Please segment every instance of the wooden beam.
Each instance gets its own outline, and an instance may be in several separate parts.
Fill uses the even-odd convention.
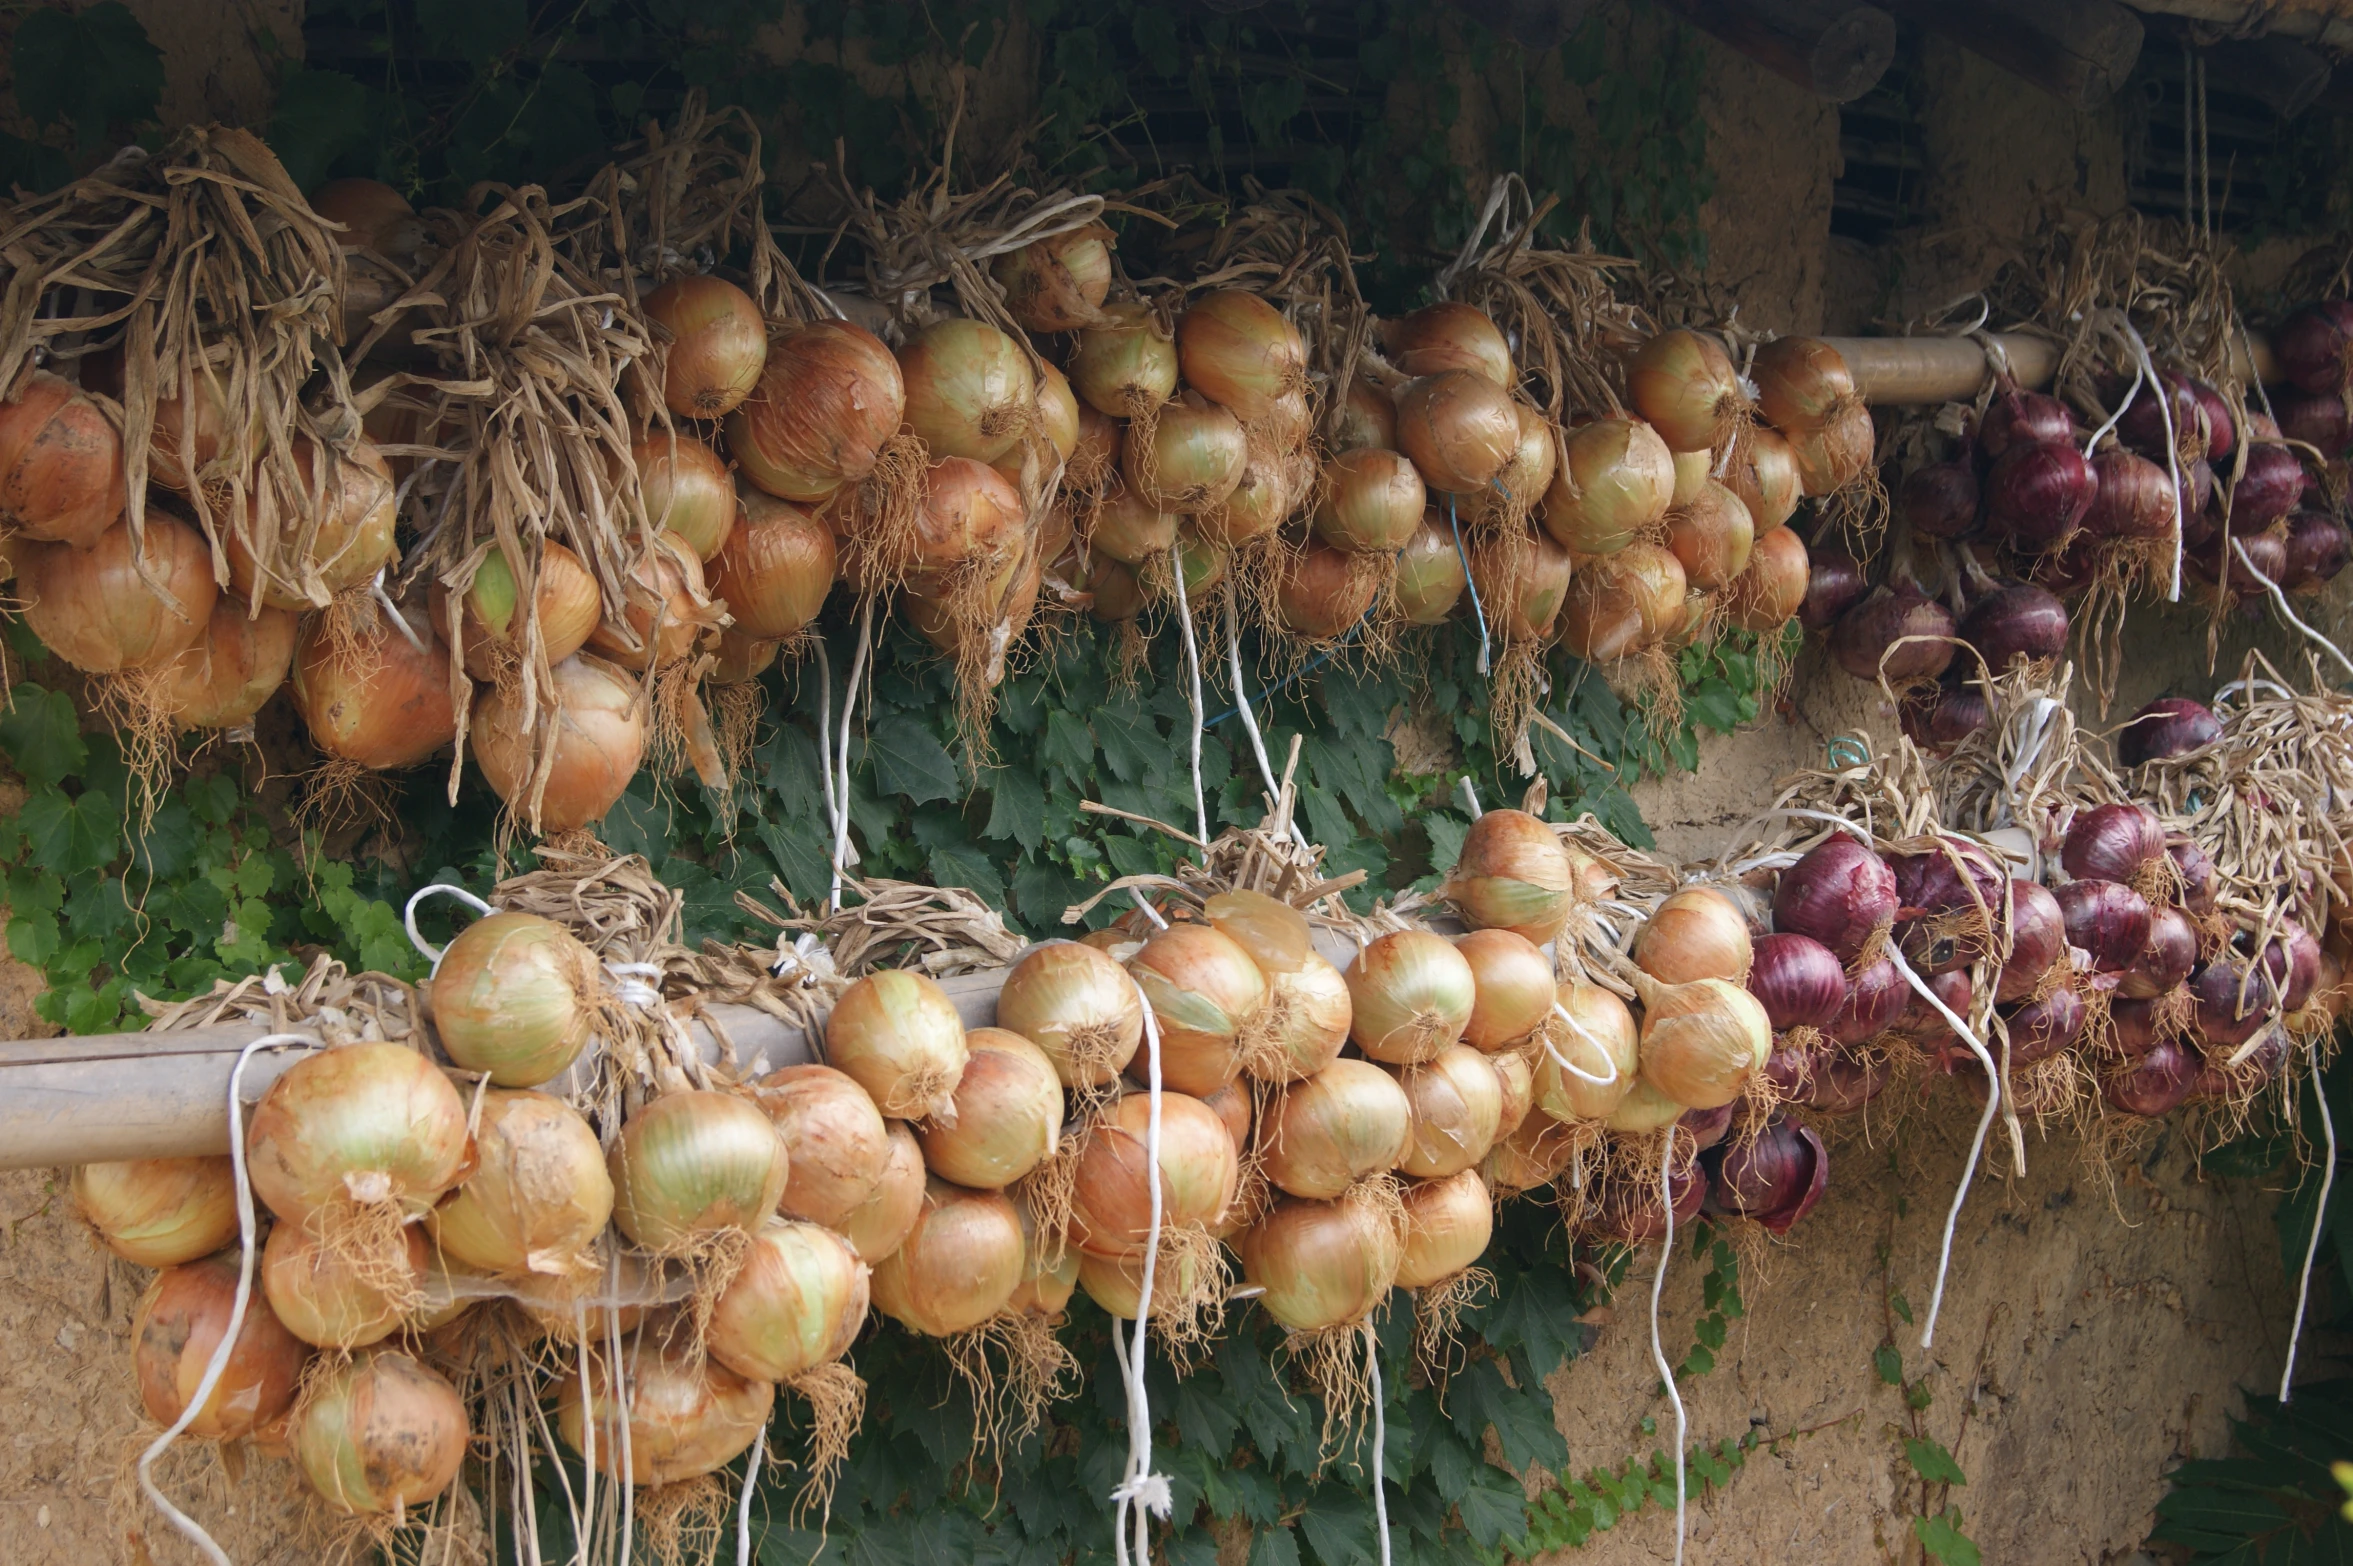
[[[1670,10],[1782,78],[1828,102],[1845,103],[1861,97],[1881,80],[1893,59],[1898,35],[1893,17],[1875,5],[1854,4],[1851,0],[1664,0]]]
[[[2312,106],[2328,88],[2334,70],[2330,60],[2314,48],[2285,36],[2270,35],[2259,38],[2219,42],[2203,51],[2212,81],[2258,98],[2282,120],[2294,119]]]
[[[2116,0],[1885,0],[1898,16],[1942,35],[2076,107],[2095,108],[2107,102],[2131,74],[2144,43],[2145,27],[2137,15]]]
[[[2327,48],[2353,48],[2353,15],[2334,0],[2132,0],[2135,9],[2145,14],[2170,16],[2211,25],[2218,32],[2233,35],[2278,35],[2311,40]]]

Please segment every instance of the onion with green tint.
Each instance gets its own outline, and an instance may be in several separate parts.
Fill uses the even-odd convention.
[[[1534,815],[1514,809],[1486,810],[1471,826],[1442,891],[1471,927],[1511,929],[1540,946],[1558,934],[1577,902],[1575,864],[1550,826]]]
[[[912,1331],[931,1337],[949,1337],[979,1325],[1005,1308],[1026,1276],[1026,1242],[1019,1213],[1012,1201],[1000,1193],[971,1191],[934,1179],[928,1182],[917,1221],[899,1248],[876,1267],[870,1285],[876,1308]]]
[[[996,1007],[998,1025],[1024,1037],[1045,1052],[1065,1088],[1100,1086],[1115,1079],[1133,1058],[1143,1036],[1143,1004],[1127,972],[1108,953],[1076,941],[1054,941],[1033,949],[1009,970]]]
[[[429,984],[435,1027],[452,1062],[469,1070],[486,1072],[498,1087],[527,1087],[549,1081],[570,1067],[591,1035],[604,977],[592,952],[564,927],[536,914],[508,912],[489,915],[462,931],[448,946]]]
[[[310,1383],[288,1433],[292,1454],[312,1488],[336,1511],[366,1516],[407,1513],[440,1495],[455,1480],[467,1451],[468,1423],[463,1402],[451,1383],[404,1352],[377,1349],[327,1369]]]
[[[97,1230],[111,1251],[136,1265],[161,1268],[192,1261],[216,1251],[237,1237],[238,1221],[231,1159],[223,1155],[105,1162],[76,1166],[69,1180],[76,1209]]]
[[[918,972],[890,969],[864,976],[842,993],[825,1025],[827,1061],[863,1086],[886,1117],[954,1119],[954,1093],[967,1059],[965,1032],[959,1012],[937,982]]]
[[[745,1260],[712,1308],[707,1340],[711,1354],[729,1369],[754,1381],[783,1382],[842,1356],[856,1337],[866,1317],[869,1300],[869,1269],[846,1240],[831,1230],[809,1222],[769,1220],[755,1232]]]
[[[578,1273],[593,1265],[592,1246],[612,1215],[615,1193],[596,1135],[583,1117],[560,1099],[538,1092],[491,1090],[484,1095],[476,1124],[477,1168],[433,1213],[440,1248],[455,1262],[496,1275]]]
[[[1179,923],[1155,935],[1128,963],[1160,1027],[1160,1072],[1164,1087],[1197,1096],[1212,1092],[1239,1075],[1244,1031],[1257,1020],[1268,995],[1263,973],[1240,943],[1211,926]],[[1144,1065],[1140,1051],[1129,1072],[1140,1075]]]
[[[1428,1060],[1459,1040],[1476,1006],[1476,985],[1468,960],[1444,937],[1425,930],[1406,930],[1384,935],[1367,944],[1346,973],[1353,1009],[1351,1038],[1372,1059],[1408,1066]]]
[[[717,1091],[693,1090],[657,1098],[628,1120],[607,1159],[615,1194],[614,1221],[631,1240],[655,1252],[677,1249],[700,1235],[730,1228],[751,1229],[775,1211],[787,1183],[789,1166],[786,1146],[769,1116],[748,1099]]]

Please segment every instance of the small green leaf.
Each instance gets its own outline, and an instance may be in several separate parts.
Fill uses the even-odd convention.
[[[900,795],[917,804],[959,797],[962,792],[962,777],[956,764],[932,733],[916,720],[901,714],[887,714],[874,721],[867,739],[867,753],[873,764],[877,785],[888,793]]]
[[[1941,1443],[1928,1439],[1906,1437],[1902,1442],[1908,1459],[1915,1471],[1926,1482],[1965,1486],[1966,1478],[1949,1452]]]
[[[1902,1361],[1900,1351],[1891,1343],[1880,1346],[1872,1355],[1872,1363],[1882,1382],[1889,1385],[1900,1385],[1902,1381]]]
[[[87,747],[79,731],[79,720],[71,699],[64,693],[28,683],[16,687],[13,707],[0,715],[0,745],[29,787],[35,791],[50,788],[66,777],[78,775],[88,758]]]
[[[1915,1323],[1913,1310],[1905,1296],[1898,1291],[1889,1296],[1890,1308],[1907,1326]]]
[[[1959,1530],[1960,1515],[1957,1509],[1949,1509],[1937,1517],[1921,1517],[1913,1519],[1913,1530],[1927,1555],[1946,1566],[1981,1566],[1981,1553],[1977,1544]]]
[[[7,942],[10,952],[17,960],[35,968],[43,968],[56,953],[60,944],[58,922],[51,913],[17,914],[10,919],[7,928]]]

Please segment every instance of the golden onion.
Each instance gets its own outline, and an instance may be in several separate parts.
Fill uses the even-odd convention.
[[[998,256],[991,267],[994,279],[1003,291],[1008,311],[1025,330],[1035,333],[1072,332],[1098,319],[1114,273],[1110,252],[1114,239],[1111,229],[1098,222],[1027,244]]]
[[[1267,996],[1266,977],[1238,942],[1209,925],[1177,924],[1155,935],[1127,964],[1159,1025],[1162,1084],[1192,1095],[1206,1094],[1238,1075],[1245,1044],[1243,1033],[1258,1021]],[[1128,1065],[1131,1076],[1142,1072],[1145,1064],[1141,1051]]]
[[[903,1121],[887,1120],[888,1155],[873,1195],[856,1207],[836,1226],[869,1265],[880,1262],[899,1248],[921,1212],[927,1174],[918,1140]]]
[[[869,1267],[842,1236],[816,1223],[770,1219],[755,1230],[743,1262],[712,1306],[706,1341],[713,1357],[730,1370],[753,1381],[783,1382],[842,1356],[863,1326],[869,1303]]]
[[[1554,996],[1553,965],[1540,948],[1524,936],[1506,928],[1478,929],[1455,939],[1455,946],[1472,968],[1475,991],[1473,1013],[1463,1032],[1463,1042],[1490,1054],[1519,1046],[1549,1018]]]
[[[1410,625],[1437,625],[1452,616],[1464,600],[1467,577],[1464,550],[1436,510],[1425,513],[1422,523],[1397,557],[1394,593],[1399,615]]]
[[[1311,1077],[1336,1060],[1348,1040],[1354,1007],[1345,976],[1317,953],[1309,951],[1295,970],[1270,972],[1267,977],[1269,991],[1263,1042],[1251,1051],[1245,1066],[1255,1080],[1277,1084]]]
[[[1711,591],[1731,583],[1746,569],[1754,544],[1754,524],[1748,508],[1730,490],[1711,481],[1692,505],[1670,514],[1667,521],[1670,550],[1682,566],[1688,590]]]
[[[753,1099],[772,1118],[788,1149],[788,1177],[780,1204],[782,1214],[837,1228],[877,1194],[892,1159],[892,1143],[884,1117],[858,1081],[829,1066],[812,1064],[786,1067],[759,1078],[750,1088]]]
[[[1662,901],[1635,936],[1631,954],[1636,965],[1662,983],[1680,984],[1705,977],[1745,983],[1754,957],[1745,917],[1720,891],[1706,886],[1685,886]]]
[[[1430,488],[1460,493],[1480,492],[1501,473],[1519,447],[1521,429],[1515,404],[1497,384],[1474,372],[1456,369],[1408,381],[1397,397],[1398,446],[1410,459]]]
[[[1394,1169],[1409,1142],[1412,1109],[1407,1093],[1390,1073],[1367,1061],[1337,1058],[1312,1077],[1280,1086],[1269,1099],[1256,1127],[1261,1168],[1278,1188],[1292,1195],[1327,1199],[1338,1197],[1358,1180]]]
[[[1008,971],[997,1003],[998,1024],[1024,1037],[1045,1052],[1065,1088],[1098,1086],[1116,1078],[1134,1056],[1143,1036],[1143,1003],[1126,971],[1109,954],[1077,942],[1059,941],[1034,948]]]
[[[1533,814],[1513,809],[1486,810],[1471,826],[1441,891],[1473,929],[1507,928],[1538,945],[1552,940],[1565,924],[1578,899],[1576,870],[1554,829]]]
[[[1658,984],[1641,975],[1636,982],[1644,1004],[1640,1054],[1640,1077],[1668,1098],[1690,1109],[1712,1109],[1736,1100],[1772,1050],[1772,1029],[1761,1003],[1738,984],[1712,977],[1679,984]]]
[[[811,505],[871,475],[882,448],[900,428],[908,397],[898,361],[877,336],[846,321],[820,320],[790,331],[772,343],[757,388],[728,418],[727,449],[753,483],[772,495]]]
[[[164,1428],[174,1424],[188,1407],[227,1328],[241,1271],[239,1256],[226,1252],[161,1270],[142,1296],[131,1324],[132,1367],[139,1398],[148,1418]],[[222,1374],[186,1432],[203,1439],[234,1439],[280,1418],[292,1403],[310,1350],[281,1323],[257,1292],[250,1300]]]
[[[1399,1287],[1422,1288],[1439,1283],[1473,1266],[1484,1252],[1493,1233],[1493,1201],[1477,1170],[1466,1168],[1447,1177],[1410,1183],[1403,1192],[1405,1215],[1402,1255],[1395,1282]]]
[[[1426,487],[1414,464],[1398,451],[1366,449],[1341,453],[1323,467],[1321,494],[1311,522],[1316,534],[1337,549],[1357,553],[1394,553],[1405,546],[1421,524],[1426,505]]]
[[[552,668],[552,689],[541,692],[543,720],[552,698],[552,754],[534,818],[528,795],[536,763],[534,734],[522,724],[520,686],[494,683],[477,697],[469,738],[482,775],[517,818],[536,821],[537,829],[549,833],[569,832],[601,820],[626,791],[643,759],[647,740],[645,704],[639,684],[615,664],[582,651]]]
[[[91,1163],[74,1167],[68,1185],[76,1209],[115,1254],[137,1265],[161,1269],[205,1257],[237,1236],[239,1231],[232,1166],[227,1155]]]
[[[614,1222],[632,1241],[657,1252],[677,1249],[697,1236],[729,1229],[750,1229],[775,1211],[788,1179],[788,1152],[772,1120],[750,1100],[717,1090],[688,1090],[653,1099],[628,1120],[606,1158],[615,1193]]]
[[[407,1045],[372,1042],[340,1046],[303,1057],[270,1085],[246,1122],[248,1173],[254,1192],[281,1219],[294,1224],[346,1203],[394,1206],[403,1217],[419,1217],[459,1180],[470,1154],[465,1104],[442,1070]]]
[[[1106,306],[1097,322],[1081,330],[1066,371],[1075,390],[1088,405],[1110,418],[1135,418],[1161,408],[1174,395],[1178,378],[1178,354],[1173,338],[1163,331],[1157,315],[1148,304],[1132,303]]]
[[[1508,390],[1518,382],[1507,340],[1492,318],[1472,305],[1444,300],[1419,309],[1389,324],[1383,333],[1391,361],[1408,376],[1423,376],[1450,370],[1469,370]]]
[[[1534,1056],[1534,1103],[1548,1116],[1560,1121],[1603,1120],[1615,1112],[1634,1086],[1640,1055],[1640,1032],[1631,1010],[1615,993],[1597,986],[1571,981],[1558,986],[1557,1001],[1566,1018],[1556,1015],[1546,1034],[1551,1047]],[[1586,1076],[1562,1069],[1555,1053]]]
[[[477,1120],[475,1170],[434,1212],[435,1235],[442,1252],[459,1264],[492,1274],[574,1275],[593,1265],[592,1247],[613,1213],[614,1189],[596,1135],[579,1113],[559,1099],[539,1092],[494,1090],[484,1094]]]
[[[403,1516],[439,1496],[456,1478],[466,1454],[469,1431],[464,1402],[447,1380],[404,1352],[380,1348],[328,1367],[308,1386],[287,1432],[288,1446],[310,1486],[332,1507],[347,1514]]]
[[[828,1061],[858,1081],[885,1116],[904,1118],[934,1117],[950,1123],[955,1117],[953,1094],[966,1062],[965,1030],[955,1006],[935,980],[911,970],[884,970],[863,977],[842,993],[825,1025]]]
[[[1305,348],[1298,331],[1278,310],[1257,296],[1237,288],[1210,291],[1194,299],[1177,322],[1176,341],[1179,369],[1185,383],[1242,420],[1255,423],[1272,414],[1277,399],[1305,386]]]
[[[1749,406],[1731,362],[1714,338],[1686,329],[1673,329],[1653,336],[1638,349],[1627,365],[1628,393],[1637,410],[1674,451],[1683,452],[1714,448],[1733,432]]]
[[[983,321],[951,316],[936,321],[913,335],[897,355],[906,392],[905,417],[908,427],[924,441],[933,458],[959,457],[990,464],[1004,456],[1034,425],[1035,378],[1029,356],[1010,336]]]
[[[935,1178],[927,1182],[918,1216],[900,1247],[874,1267],[870,1285],[874,1307],[912,1331],[932,1337],[950,1337],[979,1325],[1004,1310],[1026,1275],[1026,1245],[1021,1218],[1013,1202],[1000,1193],[967,1190]]]
[[[555,1427],[567,1446],[586,1457],[589,1448],[588,1425],[594,1421],[594,1466],[609,1476],[625,1471],[632,1485],[644,1487],[674,1484],[713,1472],[746,1450],[767,1424],[774,1407],[775,1387],[765,1380],[745,1378],[719,1362],[696,1353],[684,1337],[656,1334],[633,1351],[625,1344],[626,1375],[617,1389],[603,1354],[586,1355],[585,1390],[581,1372],[558,1377]]]
[[[967,1059],[953,1095],[954,1115],[925,1123],[917,1132],[928,1167],[942,1178],[973,1189],[1000,1190],[1023,1178],[1054,1154],[1063,1117],[1063,1093],[1054,1064],[1042,1049],[1017,1033],[990,1026],[973,1030],[966,1035]]]
[[[1070,1240],[1087,1253],[1113,1257],[1130,1255],[1143,1246],[1150,1228],[1152,1177],[1146,1151],[1151,1109],[1149,1093],[1127,1093],[1088,1128],[1077,1155],[1069,1233]],[[1161,1227],[1214,1227],[1232,1204],[1240,1178],[1236,1144],[1217,1113],[1196,1097],[1165,1091],[1161,1096],[1158,1180],[1162,1198]]]
[[[1456,1044],[1445,1049],[1425,1064],[1401,1068],[1397,1076],[1410,1108],[1410,1135],[1396,1166],[1404,1173],[1421,1178],[1441,1178],[1470,1169],[1483,1159],[1501,1132],[1502,1085],[1486,1056],[1468,1045]]]
[[[280,1223],[272,1229],[261,1258],[261,1280],[270,1311],[298,1338],[315,1346],[348,1350],[380,1342],[398,1329],[420,1293],[429,1250],[419,1227],[404,1226],[398,1264],[387,1269],[373,1258],[360,1263],[323,1244],[300,1223]]]
[[[437,1035],[448,1057],[461,1068],[488,1074],[494,1084],[505,1087],[529,1087],[561,1075],[577,1057],[593,1030],[605,978],[592,952],[566,928],[534,913],[507,912],[488,915],[460,932],[444,951],[427,985]]]
[[[1351,1200],[1325,1201],[1284,1196],[1261,1220],[1241,1235],[1237,1246],[1248,1282],[1265,1289],[1258,1302],[1277,1323],[1294,1331],[1316,1331],[1362,1320],[1379,1305],[1396,1280],[1404,1245],[1395,1217],[1375,1203]]]

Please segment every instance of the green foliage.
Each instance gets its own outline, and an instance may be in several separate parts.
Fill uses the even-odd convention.
[[[164,81],[162,55],[133,14],[117,0],[101,0],[83,10],[35,9],[20,20],[13,43],[11,69],[18,109],[38,127],[61,125],[71,129],[79,152],[95,152],[109,131],[152,122]]]

